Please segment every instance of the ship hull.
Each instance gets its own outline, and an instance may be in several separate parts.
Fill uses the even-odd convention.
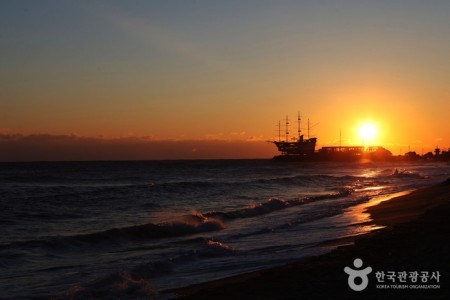
[[[330,162],[347,162],[372,161],[387,161],[396,159],[391,155],[381,155],[378,153],[363,153],[358,155],[343,153],[324,154],[324,153],[317,152],[310,155],[278,155],[273,157],[273,160],[277,161],[298,162],[319,162],[323,161]]]

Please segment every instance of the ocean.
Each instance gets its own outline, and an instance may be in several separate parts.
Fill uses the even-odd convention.
[[[199,160],[190,161],[65,162],[0,163],[0,298],[71,299],[110,298],[131,299],[156,296],[163,291],[281,265],[330,251],[334,246],[322,246],[327,241],[363,234],[381,227],[367,224],[369,215],[353,209],[363,204],[441,182],[450,176],[450,164],[427,162],[311,163],[276,162],[271,160]]]

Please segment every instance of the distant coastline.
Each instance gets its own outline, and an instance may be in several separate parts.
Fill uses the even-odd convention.
[[[380,161],[400,161],[405,160],[410,161],[423,159],[425,160],[446,161],[450,161],[450,148],[446,151],[442,151],[437,145],[433,152],[430,151],[423,155],[418,155],[415,151],[410,151],[402,155],[393,156],[391,151],[381,146],[365,145],[343,146],[340,137],[339,146],[324,146],[316,151],[317,137],[310,137],[310,126],[308,121],[307,137],[302,134],[300,113],[298,113],[297,122],[297,135],[293,137],[290,136],[290,123],[287,115],[282,136],[281,121],[278,122],[278,140],[274,140],[268,141],[276,146],[280,154],[273,157],[274,160],[281,161],[357,161],[365,160]],[[364,137],[369,137],[373,138],[376,134],[376,128],[371,124],[366,124],[365,127],[360,128]]]

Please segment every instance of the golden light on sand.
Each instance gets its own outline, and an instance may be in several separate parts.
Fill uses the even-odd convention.
[[[370,122],[363,122],[358,128],[358,132],[359,138],[361,138],[364,144],[369,144],[373,143],[375,139],[378,135],[378,131],[377,127],[374,123]]]

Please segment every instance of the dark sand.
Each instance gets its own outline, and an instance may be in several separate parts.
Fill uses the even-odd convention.
[[[450,191],[450,179],[439,185],[414,191],[410,194],[389,200],[368,208],[374,224],[387,226],[386,228],[356,239],[353,245],[339,247],[331,252],[305,261],[271,269],[233,277],[167,292],[179,296],[183,299],[378,299],[450,299],[450,251],[449,247]],[[387,281],[383,284],[427,284],[439,285],[441,289],[376,289],[377,281],[374,275],[376,271],[419,271],[439,271],[441,275],[438,283],[434,280],[427,283],[413,283],[407,278],[407,283],[391,282]],[[371,266],[373,270],[369,277],[369,285],[365,290],[358,292],[351,290],[347,283],[348,276],[343,270],[345,266],[353,267],[354,258],[361,258],[364,263],[363,267]]]

